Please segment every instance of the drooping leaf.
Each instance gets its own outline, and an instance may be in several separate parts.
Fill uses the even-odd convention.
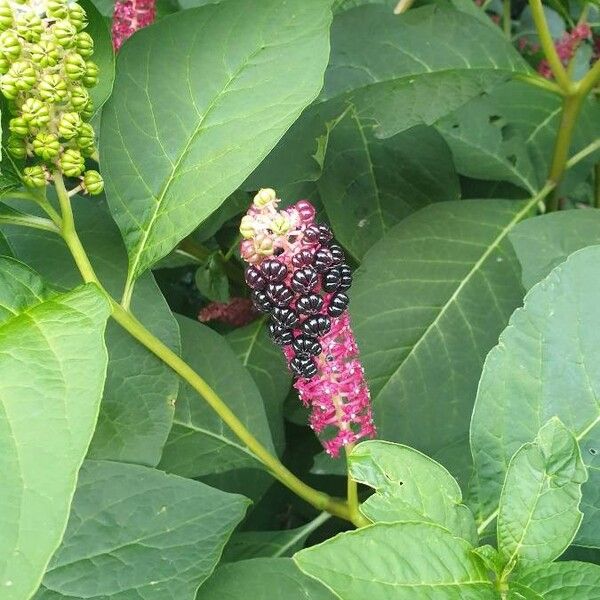
[[[247,467],[260,469],[260,464],[250,450],[245,446],[199,394],[186,383],[182,383],[177,400],[173,427],[170,434],[159,466],[166,471],[187,477],[195,477]],[[211,329],[185,317],[177,316],[182,335],[183,357],[208,384],[251,432],[269,449],[274,450],[260,393],[250,375],[240,363],[224,338]]]
[[[303,574],[290,559],[280,558],[258,558],[221,566],[200,590],[196,600],[264,600],[271,600],[275,598],[283,600],[334,600],[335,596],[323,586]]]
[[[350,307],[358,343],[372,393],[374,412],[380,438],[408,444],[432,456],[458,475],[470,461],[466,441],[471,411],[484,358],[522,297],[517,262],[507,237],[512,228],[532,209],[533,203],[486,200],[434,204],[410,216],[395,227],[369,251],[357,272],[352,290]]]
[[[582,494],[581,486],[587,479],[587,472],[582,460],[577,440],[556,417],[544,424],[533,442],[523,445],[510,460],[500,499],[497,527],[499,549],[507,565],[519,564],[519,568],[551,562],[561,555],[571,542],[581,522],[582,514],[579,509]]]
[[[421,453],[409,447],[382,441],[366,441],[354,448],[349,456],[349,468],[353,479],[374,488],[376,492],[361,504],[360,511],[373,522],[421,521],[439,524],[455,535],[471,542],[476,541],[474,518],[462,501],[460,486],[444,467]]]
[[[544,600],[596,600],[600,595],[600,566],[588,563],[573,561],[567,561],[535,566],[519,572],[517,581],[537,593]]]
[[[215,253],[208,257],[206,261],[198,267],[195,277],[195,282],[198,289],[202,295],[212,301],[219,302],[228,302],[230,298],[229,291],[229,280],[224,268],[225,264],[221,253]]]
[[[455,537],[442,527],[429,523],[411,522],[409,523],[378,524],[341,534],[319,545],[301,551],[293,557],[301,570],[324,584],[345,600],[396,600],[400,597],[404,600],[491,600],[496,598],[492,583],[487,577],[483,564],[471,551],[471,546],[463,539]]]
[[[509,236],[522,268],[522,280],[525,288],[529,289],[548,275],[552,269],[564,261],[572,253],[586,246],[600,244],[600,211],[594,210],[570,210],[546,214],[524,221],[516,226]]]
[[[104,111],[102,123],[101,151],[108,201],[125,240],[129,256],[131,277],[135,278],[169,251],[214,211],[244,180],[319,91],[327,59],[330,12],[328,3],[321,0],[266,0],[258,4],[252,0],[232,0],[181,12],[137,33],[122,49],[119,60],[119,70],[113,94]]]
[[[530,290],[525,299],[524,307],[514,313],[498,344],[488,355],[481,378],[471,426],[471,445],[477,474],[473,482],[472,504],[480,522],[491,522],[497,509],[503,480],[511,457],[521,445],[533,440],[539,429],[550,417],[557,416],[575,436],[581,447],[584,462],[589,470],[589,480],[583,487],[583,500],[580,508],[584,513],[584,519],[574,542],[580,545],[600,547],[600,525],[597,517],[600,512],[600,407],[597,400],[600,395],[600,380],[595,365],[600,358],[600,346],[597,339],[600,323],[596,300],[600,295],[600,280],[597,276],[597,266],[600,259],[600,246],[592,246],[576,252]]]
[[[0,386],[0,471],[3,477],[0,492],[1,535],[0,540],[0,589],[5,600],[22,600],[31,596],[38,587],[47,564],[61,540],[66,524],[79,470],[91,439],[97,417],[106,371],[107,358],[103,335],[109,313],[108,301],[96,286],[90,285],[62,294],[50,291],[30,268],[13,259],[2,257],[0,261]]]
[[[90,457],[138,463],[154,466],[158,463],[162,449],[171,427],[179,380],[173,371],[135,340],[115,322],[109,321],[106,333],[106,342],[109,354],[109,364],[99,418],[90,450]],[[121,295],[127,271],[127,259],[119,233],[106,209],[80,197],[73,197],[73,203],[77,230],[100,280],[110,293],[118,299]],[[5,232],[18,258],[31,265],[56,287],[68,289],[81,283],[81,278],[62,240],[54,234],[18,227],[6,227]],[[148,274],[139,281],[131,303],[132,311],[148,329],[176,352],[180,351],[179,331],[175,320],[152,275]]]
[[[54,600],[80,598],[103,600],[166,600],[193,600],[197,589],[212,572],[218,562],[225,544],[233,530],[243,517],[249,503],[241,496],[229,494],[197,482],[166,474],[146,467],[102,461],[86,461],[82,469],[68,526],[63,543],[53,558],[35,600]]]

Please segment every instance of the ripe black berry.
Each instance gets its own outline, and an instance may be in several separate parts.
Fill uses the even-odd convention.
[[[264,276],[269,282],[276,283],[282,282],[285,278],[288,271],[286,266],[281,262],[277,260],[273,259],[269,259],[264,261],[261,265],[261,271]]]
[[[351,268],[347,264],[342,264],[339,268],[341,279],[339,287],[339,290],[342,291],[348,290],[351,286],[353,280]]]
[[[307,335],[317,337],[319,337],[328,333],[331,327],[331,323],[329,318],[322,315],[318,315],[309,318],[303,322],[301,327],[303,332]]]
[[[266,286],[267,282],[257,267],[251,265],[246,268],[245,273],[245,280],[249,287],[256,290],[261,290]]]
[[[306,294],[312,291],[318,284],[318,277],[316,271],[309,267],[305,267],[296,271],[292,277],[291,284],[292,289],[298,293],[302,294]]]
[[[269,283],[266,289],[267,296],[273,305],[280,307],[288,307],[293,297],[293,293],[288,287],[280,283]]]
[[[293,336],[292,331],[282,326],[275,322],[270,322],[268,328],[268,332],[270,336],[277,345],[285,346],[291,344],[294,340]]]
[[[292,345],[294,350],[297,354],[312,355],[316,356],[321,353],[322,349],[320,344],[315,337],[304,335],[300,335],[293,341]]]
[[[300,297],[296,304],[296,309],[300,314],[310,316],[319,313],[323,306],[323,300],[321,296],[314,293],[312,293],[305,296]]]
[[[349,297],[345,293],[341,292],[337,292],[331,297],[327,311],[329,315],[333,317],[337,317],[341,315],[346,309],[348,305],[349,301]]]
[[[299,268],[313,265],[314,255],[313,251],[307,249],[303,249],[298,252],[292,257],[292,263],[294,267]]]
[[[340,264],[345,260],[345,256],[343,251],[340,246],[336,244],[333,244],[328,247],[334,259],[334,264]]]
[[[304,230],[304,240],[311,244],[315,244],[319,242],[320,234],[319,227],[316,225],[311,225]]]
[[[319,272],[323,272],[330,268],[333,264],[334,260],[333,256],[331,252],[328,248],[321,248],[315,252],[315,257],[314,263],[315,269]]]
[[[262,291],[256,290],[252,292],[251,297],[254,307],[259,311],[265,313],[269,313],[274,308],[266,293]]]
[[[303,356],[295,356],[290,362],[290,367],[293,373],[300,377],[307,379],[314,377],[317,373],[317,369],[313,359],[309,357]]]
[[[322,286],[325,291],[330,293],[336,291],[340,284],[342,279],[341,272],[339,267],[335,267],[327,272],[322,276]]]
[[[330,229],[327,225],[321,224],[318,225],[319,237],[319,241],[323,244],[325,244],[332,240],[333,235]]]
[[[275,321],[282,326],[288,329],[292,329],[296,327],[299,323],[299,317],[292,309],[288,308],[283,308],[275,307],[272,312],[272,316]]]

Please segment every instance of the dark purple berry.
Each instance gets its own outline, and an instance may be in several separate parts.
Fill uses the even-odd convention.
[[[314,268],[319,272],[324,272],[332,266],[334,262],[333,256],[331,252],[328,248],[321,248],[315,252]]]
[[[342,264],[339,268],[340,275],[341,279],[340,281],[339,290],[342,291],[348,290],[351,286],[353,281],[352,272],[351,268],[347,264]]]
[[[341,315],[346,309],[348,305],[349,301],[349,297],[345,293],[341,292],[337,292],[331,297],[327,311],[329,315],[333,317],[337,317]]]
[[[335,265],[340,264],[344,262],[345,256],[343,251],[340,246],[336,244],[329,245],[329,251],[331,252]]]
[[[252,292],[251,297],[254,307],[259,311],[265,313],[269,313],[274,308],[266,293],[262,291],[256,290]]]
[[[307,249],[303,249],[298,252],[292,257],[292,263],[294,267],[299,268],[313,265],[314,255],[313,251]]]
[[[268,259],[263,262],[260,267],[263,275],[270,282],[275,283],[279,283],[284,280],[286,276],[288,271],[286,266],[281,262],[277,260],[273,259]]]
[[[246,268],[245,275],[245,279],[248,286],[255,290],[262,290],[266,286],[267,282],[257,267],[251,265]]]
[[[335,267],[327,272],[322,276],[322,286],[325,291],[330,293],[336,291],[339,286],[341,282],[341,273],[339,267]]]
[[[318,225],[319,237],[319,241],[323,244],[325,244],[332,240],[333,235],[330,229],[327,225],[322,224]]]
[[[293,373],[298,376],[307,379],[314,377],[317,373],[317,369],[313,359],[309,357],[303,356],[295,356],[290,362],[290,367]]]
[[[268,332],[273,341],[278,345],[285,346],[291,344],[294,340],[292,331],[280,325],[275,322],[270,322],[268,326]]]
[[[315,270],[309,267],[305,267],[296,271],[292,277],[291,284],[292,289],[298,293],[302,294],[306,294],[312,291],[318,284],[318,276]]]
[[[311,225],[304,230],[304,240],[311,244],[315,244],[319,242],[320,234],[319,227],[316,225]]]
[[[324,335],[330,331],[331,325],[330,319],[322,315],[318,315],[309,318],[303,322],[301,327],[303,332],[307,335],[317,337]]]
[[[297,314],[292,309],[288,308],[281,308],[277,307],[273,309],[272,314],[273,319],[279,324],[288,329],[292,329],[298,326],[299,322],[299,318]]]
[[[280,283],[269,283],[266,289],[266,294],[273,305],[280,307],[288,307],[293,298],[293,293],[288,287]]]
[[[305,296],[300,297],[296,304],[296,309],[300,314],[310,316],[319,313],[323,306],[323,300],[321,296],[314,293],[312,293]]]
[[[294,351],[298,354],[311,355],[315,356],[321,353],[322,349],[321,345],[315,337],[304,335],[300,335],[294,340],[292,344]]]

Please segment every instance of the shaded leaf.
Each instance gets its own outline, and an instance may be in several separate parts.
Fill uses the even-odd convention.
[[[225,272],[223,258],[220,253],[214,253],[197,270],[195,276],[195,282],[198,289],[202,295],[212,301],[219,302],[228,302],[230,297],[229,294],[229,280]]]
[[[534,566],[518,573],[518,583],[525,585],[539,595],[544,600],[594,600],[600,597],[600,566],[586,563],[571,561]]]

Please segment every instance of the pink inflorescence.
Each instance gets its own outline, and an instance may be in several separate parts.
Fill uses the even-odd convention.
[[[115,50],[119,50],[123,43],[138,30],[153,23],[155,19],[156,11],[155,0],[116,0],[114,7],[112,26],[112,37]]]
[[[554,44],[559,58],[564,66],[567,66],[575,54],[580,43],[584,40],[590,38],[591,34],[591,30],[588,24],[584,23],[573,28],[571,32],[567,32]],[[539,63],[537,69],[542,76],[548,79],[553,79],[553,74],[548,61],[544,58]]]
[[[257,313],[251,301],[246,298],[233,298],[228,302],[211,302],[199,312],[198,320],[202,322],[218,321],[236,327],[241,327],[251,322],[257,318]]]
[[[330,455],[337,456],[342,447],[375,434],[369,393],[347,310],[348,300],[347,291],[352,281],[352,275],[341,248],[334,242],[329,227],[315,222],[315,209],[309,201],[303,199],[285,210],[278,210],[279,200],[272,189],[263,189],[258,192],[240,227],[243,238],[240,255],[250,264],[246,270],[246,281],[252,289],[252,300],[257,310],[270,315],[269,332],[273,340],[282,347],[290,369],[296,377],[295,386],[303,403],[311,409],[310,424]]]

